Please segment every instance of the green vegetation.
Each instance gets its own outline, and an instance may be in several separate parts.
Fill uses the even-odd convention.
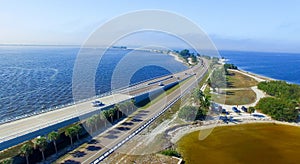
[[[194,63],[198,62],[197,61],[197,57],[192,53],[190,53],[190,51],[186,49],[183,50],[179,52],[179,56],[183,58],[187,64],[188,62],[189,64],[188,59],[189,58],[191,58],[191,61]]]
[[[178,117],[187,121],[191,121],[195,120],[196,116],[198,112],[198,111],[197,107],[191,106],[185,106],[181,108],[178,114]]]
[[[26,163],[29,164],[29,155],[32,154],[33,150],[33,148],[31,144],[30,143],[26,143],[22,145],[20,149],[20,154],[21,156],[25,156],[26,160]]]
[[[210,95],[211,99],[212,100],[218,103],[230,105],[238,105],[249,104],[255,102],[256,98],[256,95],[254,91],[249,88],[258,84],[256,80],[250,77],[245,75],[238,72],[234,72],[229,70],[227,75],[225,76],[224,72],[225,68],[231,68],[231,67],[235,68],[235,66],[230,64],[227,65],[223,67],[219,68],[218,68],[213,72],[211,77],[208,81],[208,85],[212,88],[213,88],[215,92],[218,91],[218,94],[209,93],[210,91],[209,86],[205,91],[206,95]],[[223,88],[227,86],[228,87],[229,87],[227,90],[223,90],[218,88]],[[242,88],[238,90],[236,89],[229,89],[231,88]],[[219,89],[217,91],[216,88],[217,88]]]
[[[187,121],[202,120],[204,119],[207,113],[208,109],[210,105],[210,101],[209,100],[200,89],[201,88],[195,88],[192,93],[192,96],[193,104],[197,104],[194,106],[188,105],[183,107],[179,110],[178,117]]]
[[[46,137],[39,137],[35,139],[34,142],[34,147],[39,149],[42,154],[43,161],[45,161],[45,157],[44,152],[47,147],[47,141]]]
[[[255,86],[259,83],[254,79],[241,73],[232,71],[228,71],[229,73],[229,75],[228,73],[226,77],[227,83],[227,87],[230,88],[246,88]]]
[[[0,164],[12,164],[13,163],[13,159],[11,158],[6,158],[2,160],[1,159]],[[28,164],[28,163],[27,162],[27,164]]]
[[[247,111],[247,112],[251,114],[255,112],[255,108],[253,107],[249,107]]]
[[[75,128],[74,127],[70,127],[66,129],[65,134],[67,136],[70,138],[71,145],[73,146],[73,138],[76,134]]]
[[[161,150],[161,154],[169,156],[174,156],[180,158],[181,157],[180,153],[179,153],[175,150],[171,149],[167,149],[162,151]]]
[[[299,151],[300,147],[300,128],[298,127],[284,125],[270,124],[245,124],[243,125],[237,125],[224,127],[218,127],[214,128],[211,134],[205,140],[199,140],[199,134],[203,131],[197,131],[186,135],[179,140],[177,150],[182,156],[186,164],[193,163],[247,163],[251,164],[258,163],[295,163],[295,161],[300,161]]]
[[[48,134],[48,140],[51,142],[53,142],[55,150],[56,155],[57,153],[57,149],[56,140],[60,139],[59,138],[59,133],[54,131]]]
[[[291,100],[295,100],[299,102],[300,100],[300,86],[295,84],[289,84],[284,81],[271,81],[267,82],[260,82],[258,85],[258,89],[260,89],[264,91],[268,94],[282,99]]]
[[[209,98],[205,96],[205,95],[201,90],[200,88],[195,88],[192,93],[192,97],[194,101],[194,103],[201,106],[206,109],[208,109],[210,105],[210,103]]]
[[[208,85],[215,90],[215,88],[222,88],[226,87],[226,79],[224,68],[217,68],[211,73],[211,77],[208,80]]]
[[[226,64],[228,63],[224,64],[225,74],[228,75],[230,74],[228,70],[229,69],[238,69],[237,66],[236,66],[233,64]]]
[[[281,121],[287,121],[291,122],[292,121],[296,121],[298,117],[298,111],[294,108],[296,107],[295,104],[289,101],[282,99],[270,97],[266,97],[268,98],[264,98],[260,99],[260,100],[256,106],[256,108],[260,110],[264,113],[269,115],[274,119]]]
[[[272,81],[268,82],[260,82],[257,87],[273,97],[264,98],[260,100],[258,104],[256,105],[256,109],[260,110],[264,113],[269,115],[274,119],[281,121],[289,121],[289,122],[298,120],[299,111],[298,113],[297,107],[299,107],[300,97],[300,86],[293,84],[289,84],[283,81]]]
[[[240,73],[227,70],[229,68],[235,68],[235,66],[230,64],[225,64],[224,66],[220,68],[216,68],[212,73],[211,77],[209,78],[208,83],[212,88],[219,88],[226,87],[235,88],[250,87],[255,86],[257,85],[257,81],[254,79],[250,77]]]
[[[211,94],[211,99],[216,102],[218,103],[230,105],[240,105],[249,104],[255,102],[256,98],[256,94],[253,90],[249,89],[245,90],[229,90],[224,92],[226,93],[222,94]]]

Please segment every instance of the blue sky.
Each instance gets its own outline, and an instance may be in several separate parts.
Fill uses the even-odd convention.
[[[147,9],[158,9],[170,11],[181,15],[187,17],[203,29],[211,38],[219,49],[247,50],[258,51],[277,51],[300,52],[300,1],[284,0],[273,1],[269,0],[252,0],[244,1],[228,0],[224,1],[212,0],[208,1],[192,0],[188,1],[170,0],[162,0],[143,1],[139,0],[105,1],[101,0],[95,1],[55,0],[48,1],[28,0],[24,1],[10,0],[0,0],[0,44],[74,44],[78,45],[82,44],[95,29],[107,21],[117,16],[131,11]]]

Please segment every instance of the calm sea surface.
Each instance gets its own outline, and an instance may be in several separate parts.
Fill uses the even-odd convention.
[[[240,69],[254,73],[270,77],[275,79],[284,80],[293,83],[300,84],[300,54],[290,53],[277,53],[255,52],[251,52],[231,51],[220,51],[220,55],[228,59],[228,63],[232,63],[238,66]]]
[[[69,47],[16,46],[0,46],[0,122],[38,112],[73,102],[72,91],[72,80],[73,70],[79,48]],[[133,84],[145,80],[181,71],[188,68],[173,59],[175,58],[168,55],[148,52],[144,51],[136,51],[120,49],[111,49],[106,52],[98,66],[95,82],[95,93],[100,94],[110,91],[117,86],[121,87],[129,84],[122,83],[111,86],[111,80],[115,69],[119,63],[126,66],[121,76],[117,77],[119,82],[127,81],[121,78],[129,78],[130,84]],[[95,60],[95,56],[99,55],[97,49],[85,50],[86,56],[86,61]],[[134,74],[127,71],[136,66],[144,62],[146,65],[136,70]]]
[[[72,78],[74,65],[78,53],[80,49],[72,47],[23,46],[0,46],[0,122],[3,121],[45,110],[73,102],[72,89]],[[129,85],[125,82],[128,77],[131,84],[188,69],[180,63],[176,61],[170,56],[164,54],[152,53],[144,51],[135,51],[120,49],[110,49],[103,56],[96,72],[95,87],[95,91],[98,95],[117,88],[114,88]],[[249,52],[229,51],[220,51],[220,55],[228,59],[228,63],[233,63],[243,70],[294,83],[300,84],[300,54],[278,53]],[[85,50],[87,61],[94,60],[95,55],[99,55],[97,49]],[[120,69],[119,65],[122,65],[122,74],[116,77],[117,81],[112,81],[112,76],[116,68]],[[133,74],[129,71],[138,66],[141,67]],[[145,62],[145,66],[140,65]]]

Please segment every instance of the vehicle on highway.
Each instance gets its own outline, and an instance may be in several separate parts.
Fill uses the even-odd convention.
[[[161,82],[160,81],[159,86],[163,86],[165,85]]]
[[[97,101],[92,102],[93,107],[97,107],[105,105],[100,101],[96,100]]]

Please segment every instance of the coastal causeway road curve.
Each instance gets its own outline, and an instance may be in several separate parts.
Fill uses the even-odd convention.
[[[207,71],[207,66],[204,67],[199,64],[185,71],[174,74],[172,78],[167,78],[171,76],[170,75],[138,84],[133,86],[116,91],[114,91],[107,96],[99,98],[92,99],[84,102],[76,103],[73,105],[59,109],[40,114],[14,121],[6,123],[0,125],[0,151],[23,142],[34,138],[41,135],[44,135],[50,132],[79,121],[92,115],[98,113],[102,110],[110,107],[117,103],[127,100],[161,87],[156,82],[162,81],[166,85],[176,82],[179,79],[186,79],[194,76],[195,72],[198,79],[199,75],[199,70],[203,70]],[[92,102],[96,100],[103,101],[105,105],[100,108],[93,107]]]

